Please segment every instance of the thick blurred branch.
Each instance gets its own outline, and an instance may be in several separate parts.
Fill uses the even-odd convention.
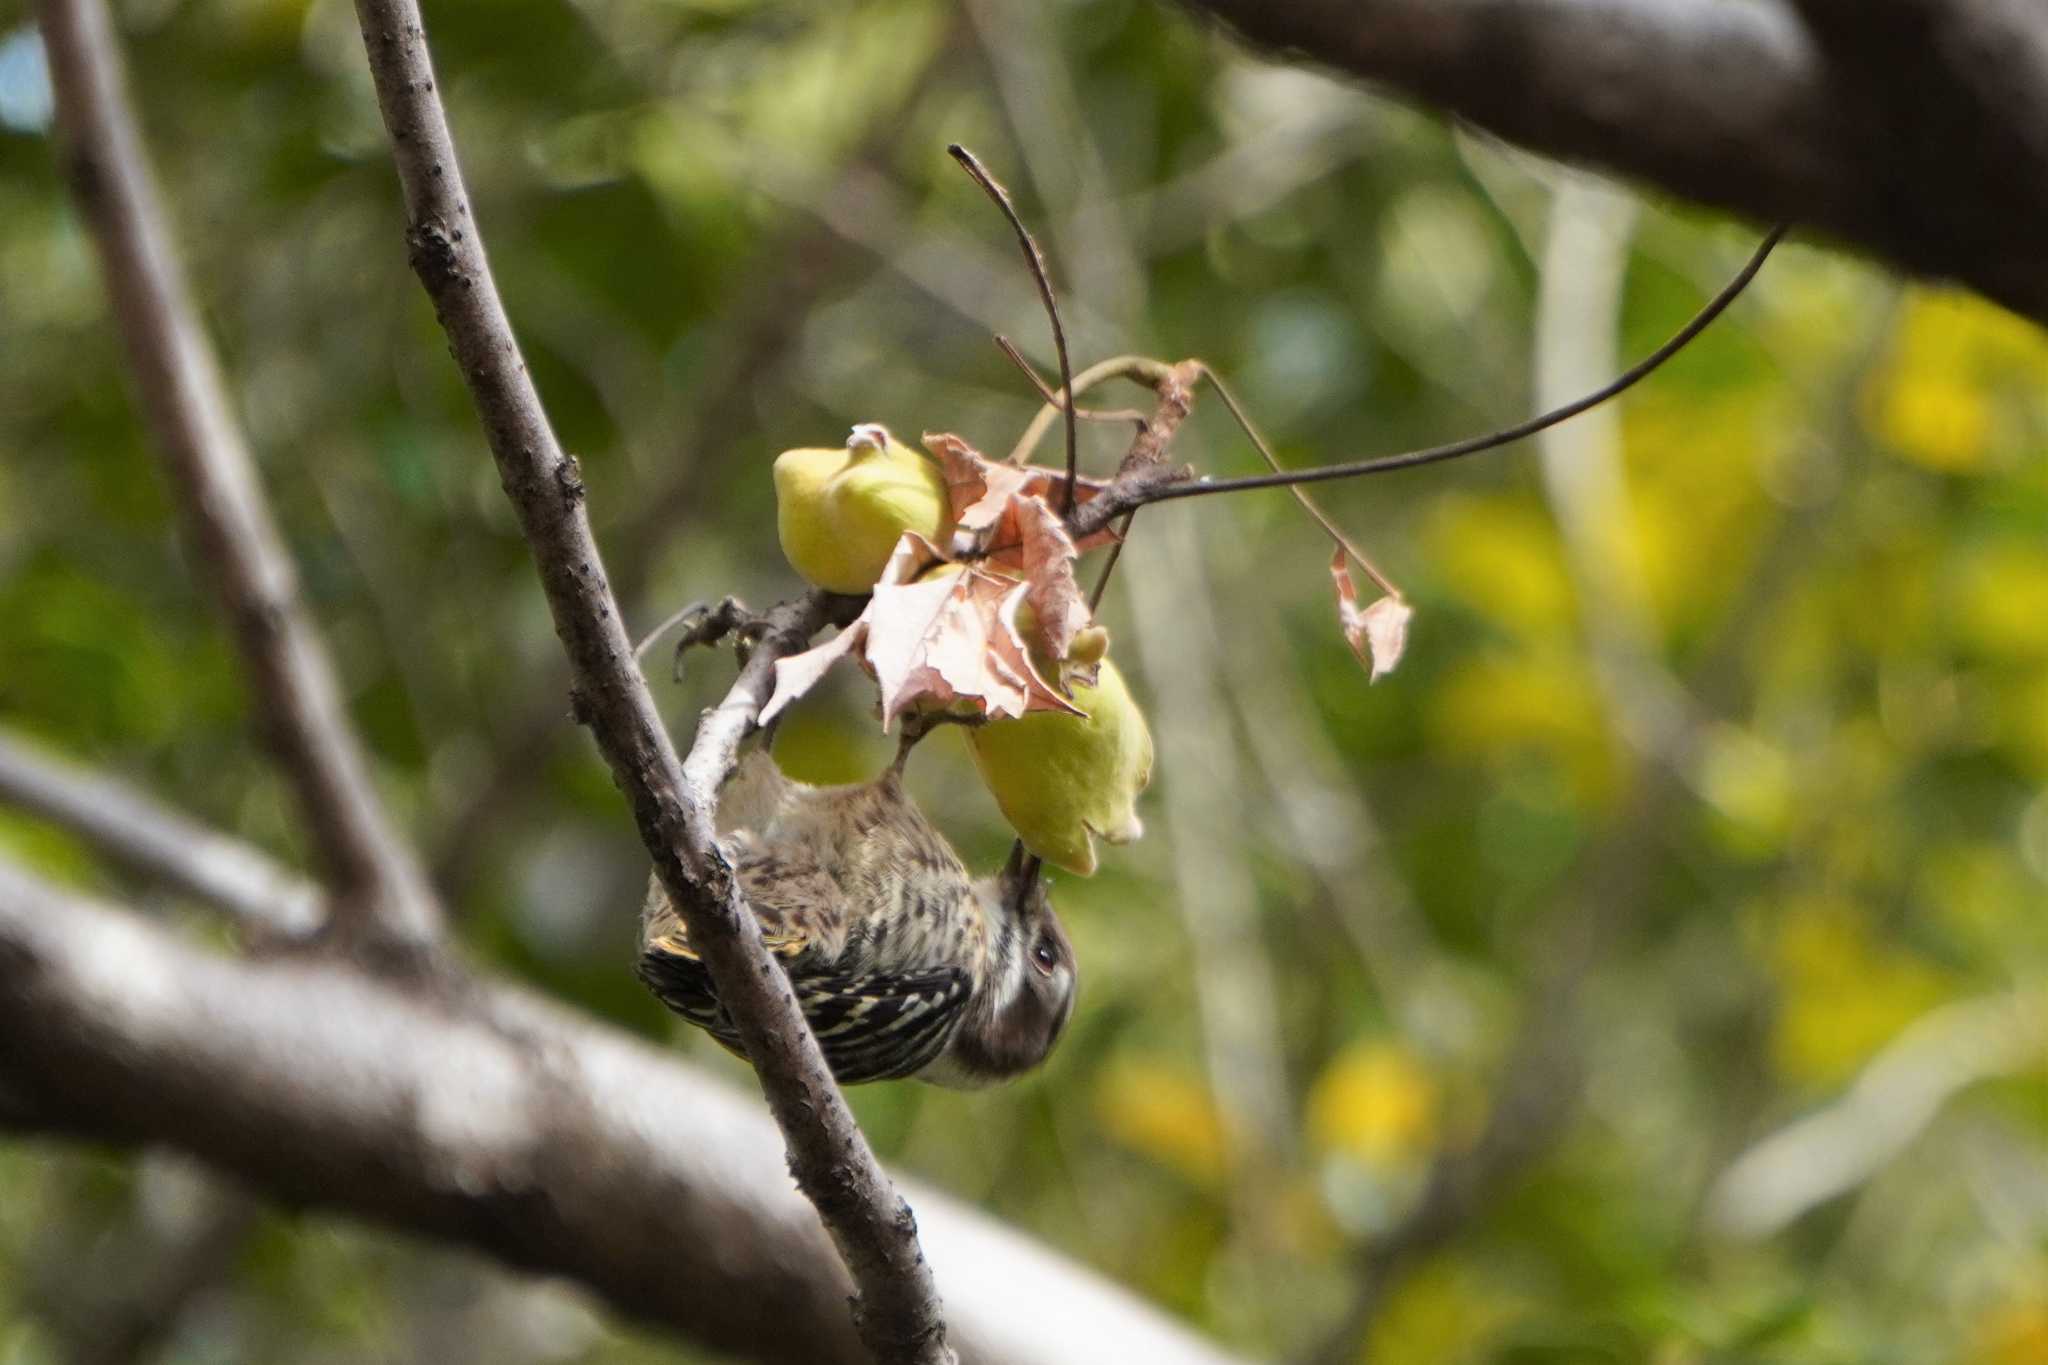
[[[660,1051],[522,992],[488,983],[461,999],[430,998],[318,957],[236,960],[205,951],[135,917],[50,887],[0,862],[0,1093],[12,1098],[7,1119],[74,1138],[176,1147],[287,1203],[336,1210],[478,1249],[513,1265],[577,1278],[625,1315],[678,1330],[710,1348],[764,1361],[849,1365],[869,1359],[846,1314],[847,1278],[810,1208],[793,1192],[774,1131],[755,1106]],[[979,1365],[1065,1365],[1117,1361],[1231,1365],[1229,1358],[1115,1288],[937,1192],[914,1187],[928,1244],[939,1263],[961,1348]]]
[[[335,929],[355,944],[408,957],[425,950],[438,935],[439,911],[408,846],[398,837],[378,799],[364,752],[348,721],[333,666],[298,599],[296,571],[270,514],[210,346],[197,322],[126,93],[122,65],[104,0],[44,0],[40,12],[73,192],[99,250],[114,314],[173,492],[183,504],[197,560],[225,606],[268,737],[295,789],[312,835],[331,875]]]
[[[1766,221],[1794,221],[1830,234],[1916,273],[1954,278],[2039,321],[2048,321],[2048,252],[2036,228],[2048,212],[2048,11],[2029,0],[1813,0],[1726,3],[1703,0],[1181,0],[1186,6],[1220,17],[1250,41],[1375,81],[1537,151],[1634,177],[1684,197]]]
[[[733,1021],[787,1143],[792,1171],[833,1236],[860,1290],[854,1322],[878,1361],[945,1365],[953,1360],[930,1267],[921,1252],[911,1211],[891,1186],[847,1107],[714,839],[716,790],[758,705],[729,700],[708,720],[685,775],[637,666],[590,529],[581,475],[550,427],[492,279],[438,93],[418,7],[412,0],[357,0],[357,12],[405,200],[410,261],[432,300],[482,421],[505,489],[516,510],[574,674],[573,710],[591,729],[632,809],[661,881],[683,917]],[[764,669],[775,653],[769,643],[800,643],[824,621],[823,603],[808,598],[755,656]]]
[[[0,728],[0,804],[17,806],[75,833],[128,870],[224,910],[248,924],[292,936],[307,934],[319,923],[323,899],[320,890],[245,843],[223,837],[120,782],[38,753],[18,736]]]
[[[2048,990],[2032,987],[1949,1005],[1928,1013],[1880,1052],[1841,1099],[1778,1130],[1743,1153],[1714,1181],[1708,1216],[1722,1231],[1746,1238],[1769,1237],[1812,1208],[1868,1181],[1922,1134],[1957,1094],[1981,1081],[2034,1068],[2048,1052]]]

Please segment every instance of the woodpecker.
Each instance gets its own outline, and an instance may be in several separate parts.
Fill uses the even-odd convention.
[[[867,784],[822,788],[789,780],[763,748],[747,754],[720,796],[720,842],[771,951],[783,964],[827,1060],[842,1085],[911,1077],[949,1087],[978,1088],[1018,1076],[1046,1060],[1071,1013],[1077,977],[1073,950],[1037,877],[1025,890],[1020,854],[999,875],[972,880],[953,849],[906,796],[898,767]],[[643,909],[639,975],[662,1002],[742,1057],[738,1036],[664,889],[651,876]]]

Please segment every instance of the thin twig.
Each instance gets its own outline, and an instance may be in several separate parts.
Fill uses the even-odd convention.
[[[0,804],[14,804],[77,835],[122,866],[228,912],[251,926],[297,938],[311,932],[321,921],[324,897],[321,890],[257,849],[198,824],[139,791],[108,777],[43,755],[8,732],[0,731]]]
[[[633,656],[637,662],[644,664],[646,655],[659,640],[690,616],[706,611],[710,605],[701,599],[690,603],[670,615],[650,630],[633,648]]]
[[[1068,520],[1070,533],[1078,537],[1097,530],[1123,511],[1161,501],[1380,474],[1437,463],[1510,444],[1571,418],[1623,392],[1662,366],[1720,316],[1747,287],[1789,228],[1780,224],[1769,232],[1737,275],[1664,344],[1605,386],[1570,403],[1504,429],[1425,449],[1326,466],[1225,479],[1159,481],[1112,487],[1075,510]]]
[[[1401,596],[1400,591],[1350,539],[1303,489],[1291,486],[1291,491],[1300,505],[1347,555],[1386,593],[1397,598]],[[1203,364],[1200,371],[1224,406],[1269,468],[1279,472],[1282,468],[1268,443],[1231,390],[1211,367]]]
[[[266,503],[210,344],[197,322],[125,89],[121,58],[104,0],[43,0],[41,14],[73,188],[102,260],[112,307],[173,492],[183,506],[198,563],[205,567],[224,606],[269,740],[299,800],[310,833],[332,878],[334,929],[355,945],[408,960],[426,952],[440,935],[440,913],[423,874],[378,799],[364,752],[348,721],[332,664],[298,597],[295,569]]]
[[[793,1173],[835,1240],[861,1294],[854,1316],[863,1341],[879,1361],[951,1365],[937,1291],[910,1216],[850,1114],[780,968],[763,947],[759,925],[716,845],[713,821],[717,789],[759,704],[725,704],[707,718],[685,772],[639,672],[590,529],[580,470],[559,446],[524,364],[486,260],[440,99],[416,0],[356,0],[358,14],[405,201],[411,263],[431,298],[484,426],[501,478],[535,558],[550,610],[574,672],[573,710],[589,725],[632,809],[663,886],[682,916],[739,1034],[786,1141]],[[785,634],[822,623],[827,606],[815,595],[781,626]],[[748,672],[773,661],[766,648],[756,651]]]
[[[994,339],[998,347],[1033,386],[1045,403],[1058,410],[1065,411],[1066,401],[1046,383],[1029,361],[1008,337],[998,333]],[[1073,414],[1079,419],[1096,421],[1143,422],[1146,413],[1135,409],[1100,410],[1076,407]]]
[[[1137,512],[1133,510],[1125,515],[1117,530],[1117,538],[1111,545],[1095,584],[1090,594],[1088,605],[1091,617],[1098,611],[1112,574],[1120,560]]]
[[[1067,397],[1061,409],[1064,419],[1066,474],[1061,502],[1055,510],[1065,517],[1075,508],[1078,450],[1078,431],[1073,399],[1073,379],[1066,340],[1043,253],[1017,212],[1005,188],[993,178],[972,152],[957,143],[946,149],[998,206],[1018,237],[1049,320],[1055,345],[1061,383],[1059,391]]]
[[[1110,358],[1090,366],[1074,378],[1071,389],[1076,401],[1082,393],[1111,378],[1123,378],[1156,389],[1169,368],[1165,363],[1146,356],[1124,355]],[[1051,426],[1061,416],[1062,406],[1051,394],[1045,403],[1033,417],[1007,457],[1008,464],[1025,463]]]
[[[1082,378],[1090,382],[1116,375],[1149,383],[1157,396],[1153,412],[1140,422],[1138,431],[1120,466],[1119,477],[1163,470],[1166,448],[1191,411],[1193,381],[1204,372],[1196,361],[1173,365],[1144,357],[1120,357],[1092,368]],[[1125,515],[1089,598],[1090,614],[1098,609],[1114,570],[1119,562],[1137,512],[1135,506]],[[1036,440],[1031,429],[1026,431],[1025,441]]]

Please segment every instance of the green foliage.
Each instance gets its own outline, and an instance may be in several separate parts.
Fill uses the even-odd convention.
[[[1729,318],[1617,409],[1591,454],[1613,478],[1580,506],[1528,448],[1322,491],[1323,504],[1399,580],[1418,613],[1402,670],[1370,689],[1335,626],[1323,543],[1282,493],[1171,503],[1141,515],[1136,538],[1191,521],[1214,640],[1111,591],[1103,611],[1141,704],[1179,644],[1221,700],[1206,753],[1178,752],[1163,725],[1144,839],[1054,889],[1082,963],[1079,1013],[1045,1073],[992,1094],[891,1087],[856,1101],[882,1152],[1261,1355],[1302,1350],[1343,1312],[1359,1249],[1414,1207],[1438,1143],[1470,1143],[1588,903],[1602,911],[1592,965],[1568,993],[1586,1098],[1561,1136],[1395,1285],[1361,1361],[2026,1363],[2048,1357],[2048,1058],[1950,1095],[1895,1156],[1787,1224],[1740,1236],[1715,1218],[1717,1179],[1760,1138],[1843,1098],[1874,1063],[1955,1004],[2043,987],[2048,919],[2048,340],[1971,297],[1895,286],[1849,260],[1791,247]],[[1528,412],[1538,267],[1565,175],[1313,76],[1250,62],[1164,5],[950,6],[499,0],[432,9],[442,79],[497,273],[640,629],[696,597],[768,601],[799,586],[776,548],[771,459],[871,420],[1005,448],[1038,401],[988,341],[1002,329],[1046,365],[1040,317],[1003,226],[942,150],[972,144],[1044,233],[1080,362],[1126,351],[1201,356],[1230,378],[1293,464],[1395,450],[1502,424]],[[148,131],[206,315],[384,786],[435,863],[476,955],[719,1067],[729,1063],[667,1023],[627,970],[644,858],[605,771],[567,716],[558,649],[466,399],[403,256],[396,192],[347,5],[334,0],[122,5]],[[301,851],[208,595],[175,528],[49,141],[31,117],[0,128],[0,717],[292,859]],[[581,1302],[329,1220],[269,1215],[219,1291],[187,1316],[166,1359],[690,1360],[683,1349],[602,1324]],[[155,1207],[130,1162],[0,1148],[0,1284],[58,1281]],[[1658,342],[1740,260],[1747,232],[1650,207],[1634,223],[1613,339],[1625,360]],[[860,687],[842,679],[791,716],[782,752],[799,775],[847,780],[884,763]],[[956,745],[920,750],[910,782],[978,867],[999,859],[1009,835]],[[1190,924],[1175,866],[1197,844],[1248,870],[1226,924]],[[1175,453],[1220,474],[1253,466],[1214,402],[1202,399]],[[10,815],[0,844],[54,872],[140,892]],[[58,1358],[27,1290],[0,1305],[0,1362]],[[659,697],[680,728],[727,683],[727,664],[702,655]],[[1248,1028],[1282,1065],[1263,1090],[1227,1073]],[[1107,469],[1127,430],[1086,423],[1088,465]],[[34,107],[19,61],[0,64],[0,111]],[[1228,793],[1223,824],[1174,799],[1192,785]],[[1238,1113],[1233,1097],[1266,1092],[1281,1112]]]

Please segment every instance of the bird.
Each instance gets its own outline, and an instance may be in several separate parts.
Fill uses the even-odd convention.
[[[772,954],[782,962],[836,1080],[847,1085],[910,1077],[951,1088],[982,1088],[1029,1072],[1048,1058],[1071,1014],[1077,986],[1076,958],[1042,878],[1027,874],[1021,846],[998,875],[972,879],[955,851],[903,790],[900,761],[871,783],[821,788],[787,778],[764,747],[747,753],[719,794],[718,839]],[[739,1036],[658,877],[650,877],[643,912],[638,975],[663,1004],[744,1058]]]

